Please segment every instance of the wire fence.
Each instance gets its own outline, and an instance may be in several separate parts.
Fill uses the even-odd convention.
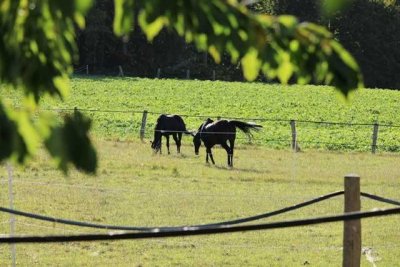
[[[257,132],[250,138],[238,130],[236,140],[243,144],[250,144],[265,145],[274,148],[291,148],[297,151],[301,149],[351,150],[362,151],[370,151],[375,154],[377,151],[400,152],[400,125],[387,123],[369,122],[347,122],[333,121],[274,118],[248,117],[239,117],[223,115],[209,114],[176,114],[185,118],[189,125],[195,125],[195,129],[207,118],[219,119],[236,120],[255,122],[262,125],[264,130]],[[61,113],[70,113],[78,110],[93,118],[94,124],[94,131],[107,136],[115,137],[130,138],[139,136],[142,140],[147,139],[151,139],[154,131],[155,124],[159,115],[164,114],[168,114],[168,112],[133,109],[126,110],[112,109],[97,109],[79,108],[58,108],[44,109],[50,111],[55,111]],[[121,114],[116,116],[109,116],[106,114]],[[228,134],[225,132],[219,132],[218,134]],[[190,130],[193,134],[196,130]],[[183,134],[188,132],[181,131]]]
[[[0,207],[0,212],[4,212],[33,219],[82,227],[87,227],[110,230],[135,231],[139,232],[130,232],[99,234],[56,235],[46,236],[10,236],[0,237],[0,243],[43,243],[66,242],[85,241],[108,240],[139,239],[204,235],[262,230],[293,227],[312,225],[331,222],[345,221],[389,215],[400,214],[400,208],[394,208],[369,211],[350,212],[343,214],[311,218],[307,219],[283,221],[259,224],[234,226],[234,225],[271,217],[286,212],[291,211],[335,197],[344,194],[344,191],[338,191],[311,200],[278,210],[244,218],[214,223],[189,226],[148,227],[106,225],[62,219]],[[400,201],[386,198],[379,196],[361,192],[360,195],[376,201],[400,206]]]

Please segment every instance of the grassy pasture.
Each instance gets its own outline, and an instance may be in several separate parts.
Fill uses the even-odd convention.
[[[158,113],[170,113],[190,115],[184,118],[189,129],[197,129],[204,119],[194,116],[226,117],[263,118],[267,121],[256,121],[264,126],[264,130],[255,136],[255,143],[274,148],[287,148],[291,138],[291,132],[288,120],[319,121],[354,123],[378,123],[388,125],[400,125],[400,115],[399,110],[400,92],[384,90],[361,90],[354,95],[352,102],[346,103],[331,87],[267,85],[256,83],[167,80],[135,79],[105,79],[74,79],[72,97],[63,104],[50,103],[49,107],[56,106],[70,108],[75,106],[86,109],[111,110],[133,110],[141,113],[88,112],[96,119],[95,132],[112,137],[129,137],[138,135],[141,122],[142,110]],[[299,144],[303,148],[369,151],[371,145],[372,125],[333,125],[298,122],[297,127]],[[392,127],[379,127],[378,151],[400,151],[400,128]],[[147,136],[150,137],[156,119],[159,114],[148,114]],[[244,135],[240,135],[239,142],[248,142]]]
[[[258,214],[288,206],[328,193],[343,189],[343,175],[354,172],[360,174],[362,191],[400,200],[399,192],[400,164],[399,154],[381,151],[377,155],[361,152],[344,152],[348,147],[328,143],[355,143],[355,150],[368,150],[373,128],[363,126],[351,127],[318,125],[298,123],[299,140],[304,152],[296,154],[288,150],[291,129],[287,122],[260,121],[265,130],[255,134],[255,145],[248,145],[246,139],[239,139],[234,158],[235,169],[226,168],[226,152],[215,148],[216,166],[205,165],[204,148],[198,158],[194,154],[189,137],[185,137],[181,155],[176,155],[174,145],[171,155],[154,155],[150,150],[149,141],[157,114],[149,114],[146,139],[144,143],[138,141],[141,113],[123,112],[86,112],[94,119],[93,137],[99,152],[100,164],[97,176],[87,176],[72,170],[67,178],[54,169],[44,152],[26,166],[14,169],[14,201],[16,209],[69,219],[120,225],[154,226],[181,225],[215,222]],[[149,111],[181,114],[255,118],[339,121],[358,123],[371,123],[400,124],[400,115],[397,111],[400,96],[398,92],[382,90],[364,90],[357,93],[351,105],[341,102],[332,89],[327,87],[266,85],[254,83],[241,83],[139,79],[129,78],[74,78],[72,82],[72,94],[64,103],[43,98],[43,106],[50,109],[79,107],[83,109]],[[17,263],[21,266],[167,266],[173,265],[186,266],[296,266],[309,264],[313,266],[341,266],[342,250],[342,223],[333,223],[324,225],[278,230],[193,237],[130,241],[92,242],[36,245],[17,245]],[[379,256],[378,266],[399,266],[399,216],[363,220],[363,247],[371,247]],[[70,234],[103,232],[97,230],[40,222],[17,217],[16,234]],[[261,222],[276,221],[343,213],[343,197],[338,197],[300,210],[267,219]],[[379,145],[395,148],[400,142],[399,128],[380,128]],[[0,204],[8,207],[7,175],[4,167],[1,178]],[[1,246],[0,253],[2,265],[11,265],[9,246]],[[391,206],[364,199],[362,203],[363,210]],[[0,233],[9,233],[8,215],[0,214]],[[184,117],[189,129],[196,129],[203,119],[196,117]],[[17,107],[20,99],[15,92],[2,88],[3,95],[9,97]],[[363,255],[362,266],[372,266]],[[319,151],[314,148],[327,148],[340,151]],[[282,138],[283,142],[271,142]]]
[[[95,137],[101,160],[97,176],[89,176],[73,171],[66,177],[54,170],[44,153],[26,167],[14,168],[14,200],[16,209],[70,219],[120,225],[152,226],[182,225],[215,222],[258,214],[288,206],[328,193],[343,189],[343,175],[350,172],[358,172],[361,176],[362,191],[399,199],[399,158],[396,154],[342,153],[309,151],[295,154],[287,150],[271,150],[261,147],[240,145],[235,154],[235,169],[226,168],[226,154],[222,149],[215,149],[216,166],[205,165],[203,148],[199,157],[194,156],[192,147],[184,145],[182,155],[153,155],[148,144],[133,140],[128,142],[108,141]],[[17,245],[17,261],[19,266],[106,266],[111,264],[117,266],[164,266],[168,265],[191,266],[229,265],[238,266],[297,266],[309,263],[314,266],[337,266],[341,264],[342,250],[342,222],[323,225],[266,231],[193,237],[129,241],[92,242],[34,245]],[[363,220],[363,247],[370,247],[380,255],[378,266],[397,266],[400,255],[399,243],[398,216]],[[17,217],[16,230],[17,234],[72,234],[102,232],[97,230],[36,221]],[[260,222],[313,217],[341,213],[343,209],[343,196],[292,212],[267,219]],[[8,205],[8,193],[5,168],[3,168],[0,201],[4,207]],[[1,246],[0,257],[4,265],[11,265],[9,246]],[[376,207],[391,207],[363,198],[362,206],[365,211]],[[0,233],[9,233],[8,215],[0,214]],[[370,266],[363,255],[363,266]]]
[[[45,108],[73,109],[75,106],[81,109],[101,111],[84,111],[94,119],[93,132],[97,135],[110,138],[129,139],[138,137],[143,109],[157,114],[148,114],[146,137],[150,139],[158,113],[172,113],[188,115],[184,118],[189,129],[197,129],[204,119],[196,116],[224,117],[257,118],[265,118],[267,120],[256,121],[264,126],[264,130],[255,135],[254,143],[273,148],[287,148],[291,140],[291,129],[288,121],[292,119],[304,121],[320,121],[371,124],[377,121],[380,125],[378,137],[378,151],[400,151],[400,127],[390,127],[400,125],[399,105],[400,101],[400,92],[380,89],[368,89],[357,91],[349,104],[342,100],[332,88],[320,86],[284,86],[276,84],[246,83],[233,82],[184,80],[94,77],[90,78],[81,77],[72,79],[72,92],[65,102],[56,101],[45,98],[42,103]],[[370,151],[373,125],[334,125],[297,122],[298,141],[302,149],[342,150]],[[4,95],[13,99],[16,106],[19,102],[19,96],[12,91],[2,89]],[[239,143],[246,143],[247,139],[243,135],[239,135]],[[106,112],[108,111],[126,111],[124,112]]]

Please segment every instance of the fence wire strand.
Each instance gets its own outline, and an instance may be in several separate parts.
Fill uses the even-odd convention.
[[[400,206],[399,208],[385,209],[362,212],[352,212],[339,215],[335,215],[305,219],[285,221],[260,224],[235,226],[229,225],[216,225],[204,227],[186,227],[170,229],[154,228],[149,231],[141,232],[112,232],[105,234],[62,235],[34,236],[12,236],[0,237],[0,243],[44,243],[67,242],[97,241],[104,240],[125,240],[142,239],[155,238],[178,237],[216,234],[242,232],[296,227],[314,225],[318,224],[352,220],[400,214]]]
[[[375,121],[374,123],[368,122],[357,123],[349,122],[340,122],[309,120],[297,120],[293,119],[271,118],[249,117],[236,117],[221,115],[202,115],[180,114],[175,114],[183,117],[192,118],[216,118],[234,120],[264,121],[267,122],[289,122],[294,120],[298,123],[324,124],[332,125],[355,126],[375,126]],[[118,113],[143,113],[143,110],[128,110],[94,109],[78,108],[77,106],[76,110],[88,112]],[[55,111],[74,111],[76,108],[48,108],[42,110]],[[154,111],[150,111],[146,110],[148,114],[154,115],[171,114],[167,112]],[[400,128],[400,125],[392,124],[379,124],[380,127]]]
[[[225,225],[233,225],[262,219],[274,216],[291,211],[335,197],[344,194],[344,191],[338,191],[315,198],[311,200],[270,212],[238,219],[214,223],[193,225],[191,226],[178,226],[156,227],[121,226],[114,225],[98,224],[87,222],[82,222],[52,217],[5,208],[0,206],[0,211],[39,220],[63,224],[78,226],[110,230],[118,230],[141,231],[152,231],[155,229],[162,231],[187,227],[207,228],[208,227]],[[361,192],[362,196],[370,198],[377,201],[388,203],[400,206],[400,202],[392,199],[385,198],[367,193]]]
[[[160,229],[164,230],[182,228],[185,226],[149,227],[135,226],[123,226],[100,224],[70,220],[58,218],[31,213],[10,209],[4,207],[0,207],[0,211],[3,212],[17,215],[39,220],[46,221],[63,224],[85,227],[112,230],[119,230],[142,231],[151,231],[154,229]],[[189,227],[207,227],[221,225],[231,225],[258,220],[274,216],[291,211],[323,201],[336,196],[342,195],[345,192],[339,191],[325,195],[291,206],[270,212],[248,217],[232,220],[214,223],[194,225]]]
[[[385,203],[400,206],[400,201],[398,201],[390,199],[375,195],[369,194],[370,193],[360,192],[361,196],[374,200]]]

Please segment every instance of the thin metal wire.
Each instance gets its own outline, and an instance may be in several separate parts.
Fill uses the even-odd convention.
[[[375,195],[363,192],[360,192],[361,196],[369,198],[373,200],[375,200],[381,202],[395,205],[400,206],[400,201],[395,201],[397,200],[390,199]]]
[[[281,122],[289,122],[294,120],[298,123],[326,124],[334,125],[355,126],[374,126],[376,122],[357,123],[345,122],[318,121],[314,120],[301,120],[291,119],[271,118],[249,117],[236,117],[217,115],[202,115],[180,114],[176,114],[184,117],[201,118],[217,118],[235,120],[243,120],[258,121]],[[135,110],[108,110],[94,109],[76,108],[80,111],[96,112],[125,113],[143,113],[143,111]],[[52,109],[48,108],[42,110],[56,111],[60,110],[67,111],[74,111],[74,108],[66,108]],[[390,124],[379,124],[380,127],[387,127],[400,128],[400,125]],[[165,112],[156,112],[147,110],[147,113],[153,115],[170,114]]]

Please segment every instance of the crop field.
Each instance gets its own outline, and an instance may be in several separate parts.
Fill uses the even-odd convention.
[[[189,130],[196,130],[206,117],[215,119],[219,116],[223,118],[242,118],[246,121],[254,121],[264,126],[264,130],[256,134],[253,143],[273,148],[286,148],[290,146],[291,138],[290,119],[296,120],[298,143],[302,149],[306,148],[332,150],[345,150],[370,151],[373,125],[376,121],[380,124],[377,143],[378,151],[400,151],[400,115],[398,111],[400,100],[400,92],[387,90],[369,89],[361,90],[354,94],[351,100],[346,102],[333,88],[320,86],[286,86],[271,84],[210,81],[160,80],[129,78],[82,78],[73,78],[71,95],[63,102],[44,99],[43,108],[58,109],[62,112],[70,112],[75,106],[94,119],[93,133],[103,137],[125,139],[137,138],[139,134],[143,110],[149,111],[146,128],[146,137],[151,138],[156,118],[162,113],[187,115],[183,117]],[[239,134],[238,143],[249,143],[246,137]],[[314,123],[312,122],[339,122],[359,125]],[[11,94],[18,106],[18,96]]]
[[[12,174],[14,209],[61,218],[105,224],[139,226],[178,226],[211,223],[250,216],[287,207],[326,194],[343,189],[343,175],[354,172],[361,176],[361,191],[400,200],[400,155],[397,151],[400,139],[400,115],[398,111],[400,92],[384,90],[363,90],[356,93],[350,103],[344,102],[332,88],[312,86],[288,86],[245,83],[95,77],[91,78],[73,78],[71,95],[63,102],[43,98],[43,110],[55,110],[61,115],[77,107],[93,119],[92,137],[98,151],[99,163],[97,174],[90,176],[71,170],[67,177],[55,169],[45,152],[41,151],[38,156],[23,167],[14,166]],[[20,244],[16,246],[17,266],[270,266],[341,266],[342,257],[343,223],[330,223],[304,227],[229,234],[176,238],[46,244]],[[199,156],[195,156],[189,135],[183,137],[182,153],[178,155],[172,140],[170,155],[152,153],[149,143],[156,119],[159,113],[172,113],[183,114],[188,129],[197,129],[205,117],[242,118],[246,121],[255,121],[265,127],[250,141],[240,134],[234,157],[234,168],[226,168],[226,151],[214,148],[216,166],[206,164],[204,146]],[[362,255],[362,266],[372,266],[371,260],[379,266],[399,266],[400,250],[399,215],[362,220],[362,247],[368,249],[372,255]],[[107,231],[37,221],[17,216],[15,233],[19,235],[102,233]],[[340,196],[299,210],[262,220],[257,223],[307,218],[343,213],[343,197]],[[330,125],[310,123],[304,121],[322,121],[370,124],[376,121],[387,126],[379,128],[378,153],[373,155],[369,152],[372,132],[371,125]],[[10,202],[6,166],[2,164],[0,195],[0,206],[8,207]],[[290,119],[297,119],[297,129],[301,153],[290,151]],[[11,266],[10,245],[0,247],[0,265]],[[394,207],[389,205],[362,198],[362,210]],[[10,234],[9,214],[0,213],[0,234]],[[145,139],[140,142],[139,133],[143,110],[149,110]],[[21,97],[9,89],[1,88],[2,94],[18,106]]]

